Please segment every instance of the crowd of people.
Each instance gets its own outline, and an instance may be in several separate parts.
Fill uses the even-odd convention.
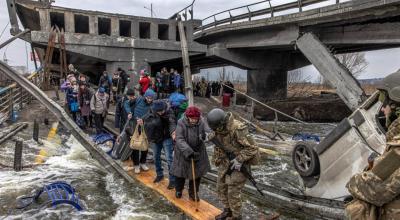
[[[194,97],[195,96],[210,98],[212,96],[222,96],[222,94],[226,93],[230,94],[232,98],[234,94],[234,85],[229,81],[224,82],[222,81],[207,81],[204,77],[199,81],[193,81],[192,84]]]
[[[167,162],[166,172],[169,180],[167,188],[171,190],[175,189],[175,198],[182,198],[186,180],[188,180],[188,186],[189,198],[194,201],[200,201],[198,194],[202,177],[209,171],[211,167],[205,143],[215,138],[220,140],[227,148],[216,146],[212,161],[218,168],[218,195],[224,206],[224,211],[215,219],[241,219],[241,191],[247,178],[241,173],[241,167],[250,167],[259,153],[254,141],[248,134],[247,126],[236,120],[232,114],[219,109],[215,109],[208,113],[206,118],[202,118],[202,111],[196,106],[188,106],[188,101],[183,93],[183,77],[173,68],[168,73],[164,67],[157,76],[154,84],[147,70],[140,70],[140,78],[136,86],[128,86],[129,76],[119,67],[111,78],[105,70],[100,78],[97,91],[90,86],[88,77],[79,73],[71,66],[71,72],[61,86],[66,95],[66,108],[78,125],[85,129],[93,126],[93,119],[97,134],[101,134],[103,130],[103,124],[112,100],[116,101],[115,118],[115,126],[120,132],[115,144],[120,144],[123,135],[128,139],[124,144],[129,145],[136,129],[145,133],[149,144],[148,148],[152,150],[156,176],[153,183],[161,182],[164,178],[164,168],[161,161],[161,155],[163,151]],[[124,167],[125,171],[132,171],[136,174],[150,170],[147,164],[148,150],[132,150],[128,158],[132,160],[132,164]],[[213,95],[220,95],[221,84],[217,82],[207,83],[203,79],[200,83],[200,94],[206,96],[205,83]],[[226,93],[228,88],[221,88]]]
[[[105,71],[99,81],[99,86],[96,91],[90,86],[88,77],[79,73],[70,64],[70,73],[60,88],[66,93],[66,108],[76,122],[83,128],[95,126],[97,134],[103,132],[103,123],[108,111],[111,99],[116,100],[115,125],[121,133],[117,140],[117,144],[124,133],[130,140],[138,124],[146,134],[153,156],[156,173],[154,182],[158,183],[164,179],[164,169],[160,159],[163,151],[167,162],[166,168],[169,178],[168,190],[175,189],[175,198],[182,198],[186,180],[189,184],[188,190],[190,199],[194,201],[200,201],[199,194],[201,179],[210,169],[210,162],[204,143],[211,140],[215,145],[212,161],[218,169],[217,190],[218,196],[224,207],[223,212],[215,219],[241,219],[241,192],[247,179],[242,171],[258,163],[259,153],[255,142],[248,132],[247,126],[235,119],[233,114],[217,108],[208,112],[207,117],[203,119],[201,110],[195,106],[188,106],[188,101],[182,93],[183,89],[183,77],[172,68],[168,73],[164,67],[153,82],[146,70],[139,71],[141,76],[138,82],[138,86],[128,87],[128,75],[119,67],[111,78]],[[384,154],[378,158],[371,158],[369,166],[363,173],[354,175],[346,185],[352,196],[346,206],[346,215],[351,219],[378,219],[397,219],[399,187],[398,181],[400,174],[399,169],[394,169],[389,173],[374,165],[374,161],[388,161],[393,164],[393,155],[398,153],[398,146],[400,146],[400,120],[399,113],[400,93],[396,90],[398,86],[391,82],[397,82],[400,77],[400,71],[388,76],[385,82],[388,86],[381,88],[379,99],[383,104],[382,110],[386,119],[386,130],[387,147]],[[195,94],[206,97],[210,94],[218,96],[221,91],[233,95],[234,91],[232,83],[206,82],[204,78],[199,82],[194,82],[193,86]],[[130,156],[133,164],[124,168],[137,174],[144,171],[148,171],[147,160],[147,151],[133,150]],[[163,93],[168,93],[168,99],[164,99]]]

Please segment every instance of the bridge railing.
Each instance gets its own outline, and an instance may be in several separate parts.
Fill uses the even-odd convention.
[[[4,88],[0,89],[0,122],[6,121],[7,119],[11,119],[13,116],[13,112],[17,109],[19,110],[23,108],[24,104],[31,103],[32,97],[28,92],[24,90],[15,83],[14,83]],[[41,75],[36,72],[28,76],[28,81],[29,80],[39,87],[40,87],[42,79],[41,80]]]
[[[180,18],[185,21],[189,20],[193,20],[193,13],[194,13],[193,9],[195,0],[193,0],[193,2],[192,3],[181,10],[177,12],[172,16],[168,19],[174,19],[178,18],[178,15],[182,17]],[[190,14],[190,18],[188,20],[188,13]]]
[[[304,7],[315,4],[326,2],[332,4],[339,4],[341,0],[294,0],[290,2],[284,4],[273,6],[274,0],[264,0],[259,2],[258,2],[247,5],[234,8],[219,12],[210,16],[209,16],[202,20],[202,25],[195,28],[195,34],[211,28],[217,27],[218,25],[231,24],[238,21],[246,21],[257,20],[257,17],[265,16],[274,17],[275,13],[296,9],[297,9],[295,13],[302,12]],[[235,12],[240,14],[235,15],[234,16]]]

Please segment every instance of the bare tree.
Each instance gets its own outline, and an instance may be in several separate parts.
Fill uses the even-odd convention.
[[[301,96],[311,96],[312,94],[312,88],[310,84],[311,76],[304,73],[301,69],[299,69],[292,71],[288,72],[287,84],[288,98],[298,97]]]
[[[368,65],[368,63],[365,58],[365,53],[348,53],[346,54],[340,54],[336,55],[336,56],[341,64],[342,63],[345,67],[347,67],[354,77],[356,77],[356,78],[362,74],[367,67]]]

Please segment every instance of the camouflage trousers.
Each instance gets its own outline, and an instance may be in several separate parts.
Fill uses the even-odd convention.
[[[235,171],[230,175],[224,175],[225,171],[219,171],[218,174],[217,184],[217,188],[218,196],[223,204],[224,208],[230,208],[232,212],[233,217],[237,217],[241,216],[241,209],[242,205],[241,196],[241,192],[246,182],[246,178],[241,172]]]

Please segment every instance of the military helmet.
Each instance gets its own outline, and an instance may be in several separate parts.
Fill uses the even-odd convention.
[[[211,129],[215,130],[221,126],[222,125],[226,123],[226,119],[227,115],[226,112],[221,109],[217,108],[213,108],[207,115],[207,119],[208,125],[209,125]]]
[[[378,89],[386,91],[390,99],[396,102],[400,102],[400,70],[398,70],[398,71],[387,76],[383,79],[383,85],[377,87]]]

